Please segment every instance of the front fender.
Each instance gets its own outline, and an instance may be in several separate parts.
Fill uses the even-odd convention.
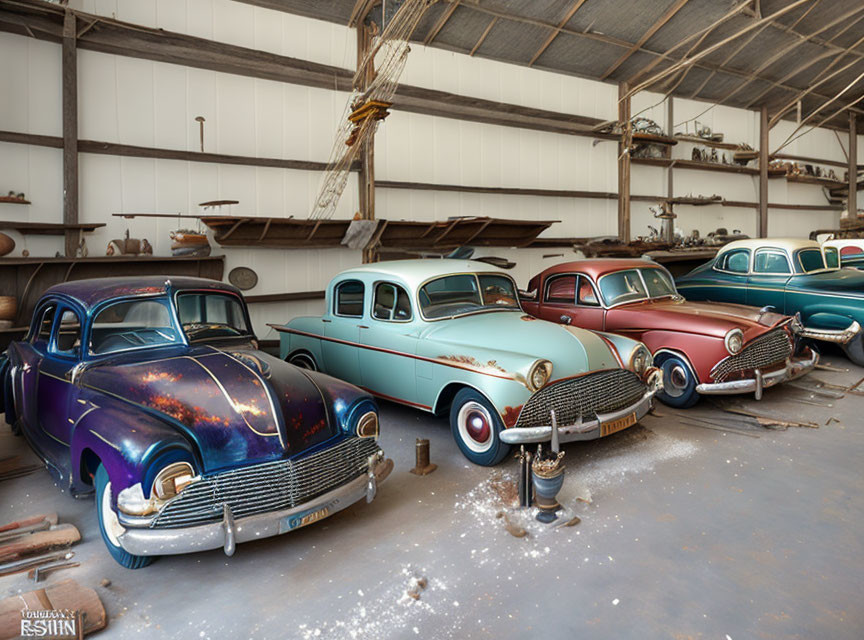
[[[148,479],[148,470],[155,459],[174,451],[189,460],[199,473],[203,466],[200,456],[193,444],[174,428],[150,415],[100,402],[96,404],[90,403],[74,427],[70,442],[71,470],[71,484],[74,492],[87,492],[92,483],[88,473],[95,473],[95,465],[101,463],[108,473],[115,495],[121,490],[140,482],[146,494],[150,490],[145,485]]]
[[[854,320],[853,317],[831,312],[822,311],[822,312],[813,313],[803,318],[803,322],[806,327],[811,328],[833,330],[843,330],[850,326]],[[857,321],[864,326],[864,318]]]
[[[619,335],[605,332],[594,331],[603,338],[610,344],[620,359],[623,368],[628,368],[629,363],[634,351],[643,343],[639,341]]]
[[[323,373],[302,369],[302,373],[308,377],[319,389],[325,401],[343,432],[348,433],[353,429],[353,422],[360,417],[353,411],[361,404],[377,413],[378,408],[372,395],[353,385]]]

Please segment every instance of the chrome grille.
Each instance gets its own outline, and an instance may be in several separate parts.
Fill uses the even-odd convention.
[[[713,379],[718,382],[722,382],[734,374],[759,368],[765,368],[778,365],[783,363],[792,356],[793,348],[787,332],[783,329],[775,329],[752,341],[738,354],[727,357],[715,366],[711,373]]]
[[[220,521],[223,516],[223,505],[228,504],[235,518],[288,509],[304,503],[358,477],[367,471],[369,457],[378,451],[377,442],[371,438],[349,438],[336,445],[303,458],[263,463],[205,477],[191,485],[161,511],[151,524],[151,528],[173,528],[186,527]]]
[[[550,410],[554,409],[558,426],[574,425],[581,415],[583,421],[592,420],[598,414],[613,412],[637,403],[646,391],[646,386],[634,372],[618,369],[592,373],[548,385],[533,395],[524,406],[515,426],[520,427],[550,426]]]

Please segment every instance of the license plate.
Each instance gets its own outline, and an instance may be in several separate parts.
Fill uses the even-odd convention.
[[[627,416],[610,422],[601,424],[601,437],[603,437],[622,430],[636,424],[637,420],[636,413],[634,412]]]
[[[328,517],[330,515],[329,506],[302,516],[295,515],[284,518],[280,521],[279,533],[283,533],[309,525]]]

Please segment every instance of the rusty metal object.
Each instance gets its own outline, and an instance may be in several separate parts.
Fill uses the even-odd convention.
[[[416,459],[415,467],[409,471],[414,475],[424,476],[429,474],[437,469],[437,465],[430,462],[430,444],[428,439],[417,438],[415,447]]]
[[[519,459],[518,494],[520,507],[530,507],[533,500],[533,488],[531,476],[531,471],[532,455],[530,451],[526,451],[524,445],[520,448]]]
[[[43,566],[39,566],[33,569],[28,572],[28,577],[34,580],[34,582],[38,582],[45,576],[55,572],[67,568],[71,568],[80,566],[80,563],[76,562],[66,562],[64,563],[52,564]]]

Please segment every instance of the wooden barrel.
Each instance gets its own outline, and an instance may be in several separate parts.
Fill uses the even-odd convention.
[[[16,298],[13,296],[0,296],[0,320],[14,321],[17,315],[18,306]]]
[[[4,233],[0,232],[0,257],[7,255],[13,251],[16,245],[13,239]]]

